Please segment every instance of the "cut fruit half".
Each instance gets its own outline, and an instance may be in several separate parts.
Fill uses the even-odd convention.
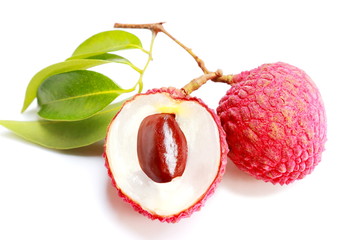
[[[127,101],[109,126],[106,139],[104,155],[109,174],[121,197],[132,205],[134,209],[152,219],[157,219],[163,222],[176,222],[182,218],[190,216],[194,211],[199,210],[207,198],[213,193],[225,170],[228,149],[224,134],[217,115],[199,99],[185,95],[179,90],[172,88],[149,90],[146,94],[139,94]]]

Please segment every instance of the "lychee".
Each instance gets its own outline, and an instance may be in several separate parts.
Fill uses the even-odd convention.
[[[187,217],[202,207],[205,201],[213,192],[224,174],[228,149],[225,137],[218,116],[199,99],[188,95],[174,88],[153,89],[143,94],[138,94],[126,102],[110,124],[106,139],[104,156],[109,175],[121,198],[132,205],[135,210],[152,219],[157,219],[163,222],[178,222],[182,217]]]
[[[319,90],[307,74],[298,68],[282,62],[266,64],[250,71],[246,71],[234,76],[232,86],[220,101],[217,111],[226,134],[229,147],[229,158],[241,169],[259,179],[276,184],[288,184],[309,174],[320,161],[326,139],[326,119],[324,105]]]

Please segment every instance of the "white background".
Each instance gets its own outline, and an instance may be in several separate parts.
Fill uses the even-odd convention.
[[[150,220],[136,212],[119,198],[111,185],[101,156],[102,144],[76,150],[66,151],[49,150],[22,140],[0,126],[0,239],[210,239],[309,239],[360,239],[359,226],[360,207],[359,174],[360,167],[359,146],[359,93],[360,45],[359,28],[360,18],[358,1],[318,1],[314,0],[292,1],[232,1],[228,0],[216,1],[161,1],[157,0],[145,1],[69,0],[55,1],[35,0],[21,1],[0,1],[0,51],[1,55],[0,102],[0,119],[17,120],[33,119],[36,112],[36,105],[32,104],[28,114],[20,114],[26,85],[36,72],[48,65],[65,60],[81,42],[93,34],[112,29],[114,22],[139,23],[166,21],[166,29],[191,48],[203,59],[210,70],[220,68],[227,74],[250,70],[264,63],[283,61],[304,69],[313,79],[321,91],[326,106],[328,121],[328,139],[322,161],[311,175],[288,186],[280,186],[262,182],[242,173],[230,162],[223,179],[216,192],[199,212],[173,225]],[[202,73],[192,58],[163,34],[158,35],[154,48],[154,59],[145,75],[145,90],[153,87],[170,86],[181,87]],[[218,101],[229,87],[223,84],[209,83],[192,95],[200,97],[212,108],[216,108]],[[130,86],[130,80],[121,78],[121,73],[111,67],[102,69],[119,81],[124,86]],[[143,30],[133,30],[142,40],[145,47],[149,44],[150,32]],[[133,61],[140,65],[144,63],[140,56]]]

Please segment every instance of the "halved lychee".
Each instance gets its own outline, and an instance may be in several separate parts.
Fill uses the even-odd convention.
[[[172,88],[149,90],[146,94],[139,94],[127,101],[109,126],[106,139],[104,156],[109,175],[121,198],[130,203],[134,209],[152,219],[169,222],[176,222],[182,218],[190,216],[194,211],[199,210],[207,198],[213,193],[225,170],[226,160],[228,150],[226,140],[217,115],[211,110],[199,99],[186,95],[179,90]]]
[[[230,151],[228,156],[238,167],[259,179],[276,184],[288,184],[309,174],[320,161],[326,139],[326,118],[324,106],[319,90],[307,74],[302,70],[294,66],[280,62],[271,64],[265,64],[255,69],[238,74],[233,76],[233,83],[231,88],[221,100],[217,111],[227,136]]]

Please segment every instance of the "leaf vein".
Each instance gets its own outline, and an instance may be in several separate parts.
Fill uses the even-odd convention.
[[[43,105],[47,105],[55,103],[68,101],[76,99],[83,98],[100,95],[106,95],[115,93],[119,95],[120,94],[124,92],[121,90],[110,90],[108,91],[103,91],[99,92],[91,93],[75,96],[64,98],[54,100],[43,103],[40,104]]]

